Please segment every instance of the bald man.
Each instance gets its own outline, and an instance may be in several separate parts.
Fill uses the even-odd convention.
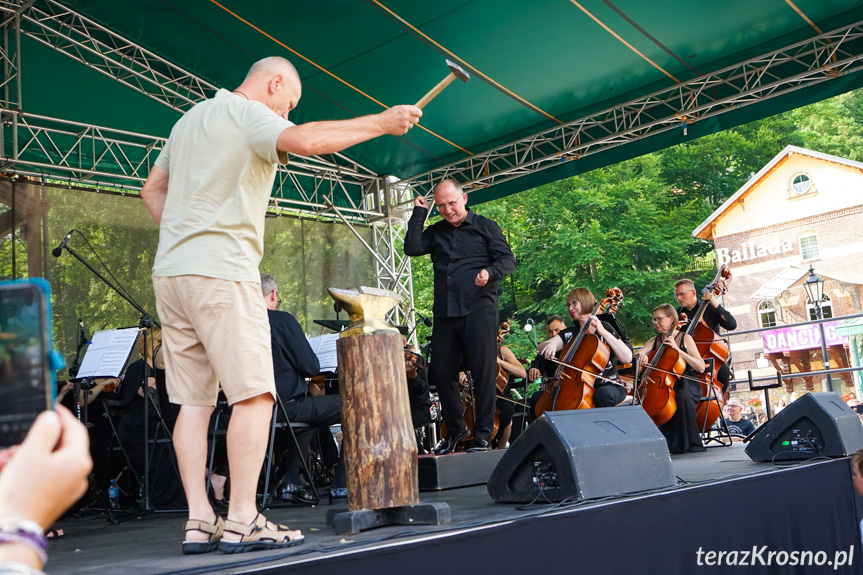
[[[287,163],[289,153],[306,156],[334,153],[382,135],[403,135],[420,120],[421,110],[413,106],[395,106],[379,114],[340,121],[326,121],[295,125],[287,119],[300,100],[302,89],[296,69],[285,58],[269,57],[254,63],[241,85],[232,92],[221,88],[212,99],[198,103],[176,123],[140,194],[161,231],[153,272],[153,281],[166,349],[167,385],[171,401],[182,406],[173,435],[189,509],[189,520],[185,526],[184,553],[204,553],[217,549],[231,553],[295,545],[303,540],[300,533],[270,522],[258,514],[255,503],[257,480],[264,458],[275,391],[268,319],[261,293],[259,267],[262,256],[265,214],[278,166]],[[227,439],[231,487],[230,505],[226,522],[214,514],[205,491],[207,427],[216,402],[219,382],[233,408]]]
[[[492,437],[496,395],[495,391],[498,318],[498,283],[515,270],[516,261],[497,222],[476,214],[466,207],[467,195],[457,182],[445,178],[436,186],[433,199],[443,220],[423,229],[429,207],[427,199],[422,196],[416,197],[414,210],[408,224],[404,242],[404,253],[411,257],[430,254],[434,270],[434,324],[432,338],[432,360],[430,364],[430,381],[438,391],[448,436],[432,451],[439,455],[455,451],[470,434],[461,407],[459,392],[459,373],[462,363],[473,374],[475,402],[474,440],[468,447],[468,451],[488,451]]]

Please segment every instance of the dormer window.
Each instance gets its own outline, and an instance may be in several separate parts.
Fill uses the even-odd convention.
[[[793,199],[814,194],[816,191],[811,177],[809,174],[801,172],[794,175],[789,182],[789,199]]]

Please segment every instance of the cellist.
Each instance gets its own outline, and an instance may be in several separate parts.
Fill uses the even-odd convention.
[[[542,343],[537,348],[538,354],[549,360],[555,359],[557,355],[589,322],[591,330],[609,347],[610,356],[602,373],[595,379],[593,399],[594,407],[614,407],[626,398],[626,390],[618,375],[616,367],[618,363],[629,363],[632,359],[632,350],[618,335],[610,324],[602,321],[591,314],[596,305],[596,299],[590,291],[584,288],[574,288],[567,297],[567,306],[570,317],[576,322],[574,326],[560,331],[557,335]]]
[[[701,396],[701,385],[693,375],[704,371],[705,363],[698,353],[694,340],[677,329],[679,319],[675,308],[669,304],[662,304],[653,309],[653,325],[658,335],[648,340],[636,355],[640,369],[648,365],[650,352],[659,348],[662,344],[679,352],[687,367],[682,376],[678,379],[673,388],[676,393],[677,408],[671,419],[658,427],[666,439],[670,453],[675,454],[689,452],[704,451],[697,425],[695,407]]]
[[[507,377],[507,384],[503,396],[499,396],[496,401],[496,406],[500,413],[498,434],[492,440],[494,449],[505,448],[508,444],[512,428],[512,421],[516,406],[514,402],[506,400],[510,397],[510,391],[514,386],[516,380],[527,378],[527,373],[524,367],[508,347],[499,343],[497,354],[497,364],[505,373]]]
[[[737,321],[718,301],[713,291],[708,289],[702,298],[709,303],[703,313],[702,318],[709,328],[718,334],[720,327],[730,332],[737,328]],[[697,292],[693,282],[688,279],[682,279],[674,284],[674,293],[679,305],[676,310],[678,314],[685,313],[690,320],[694,317],[698,302]],[[721,366],[715,378],[722,384],[722,394],[727,393],[730,380],[730,370],[727,363]]]

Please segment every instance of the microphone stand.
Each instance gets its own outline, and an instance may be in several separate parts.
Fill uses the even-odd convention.
[[[424,324],[428,327],[432,327],[433,322],[421,314],[415,309],[411,309],[412,312],[421,319]],[[415,321],[412,329],[408,333],[405,337],[405,340],[409,342],[414,332],[418,327],[419,323]]]
[[[75,378],[80,367],[80,353],[84,346],[90,343],[85,336],[83,328],[82,320],[78,318],[79,327],[76,353],[74,361],[68,371],[72,379]]]
[[[528,394],[529,378],[525,376],[523,389],[524,393],[523,399],[521,427],[519,435],[525,430],[527,425],[529,400]],[[531,332],[532,332],[533,342],[535,350],[538,346],[536,336],[536,326],[535,322],[532,318],[528,318],[525,322],[525,330]]]
[[[149,328],[155,325],[161,328],[160,324],[151,316],[135,301],[127,294],[121,290],[66,244],[60,247],[68,252],[87,268],[91,272],[141,314],[139,325],[144,338],[144,348],[146,354],[146,339]],[[144,400],[144,476],[143,495],[140,509],[142,513],[152,513],[154,510],[150,502],[149,477],[150,458],[149,453],[149,413],[150,407],[149,394],[147,388],[146,368],[143,382]],[[154,358],[151,359],[155,368]]]

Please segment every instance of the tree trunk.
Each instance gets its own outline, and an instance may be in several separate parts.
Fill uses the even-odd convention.
[[[348,505],[350,511],[381,509],[419,503],[417,469],[417,448],[411,421],[401,336],[393,332],[377,332],[370,334],[361,334],[339,339],[337,345],[341,402],[343,442],[347,475]]]

